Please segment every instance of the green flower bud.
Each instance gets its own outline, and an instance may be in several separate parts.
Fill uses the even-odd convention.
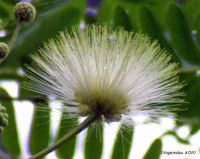
[[[5,58],[6,57],[7,57],[9,53],[9,49],[8,45],[2,42],[0,42],[0,64],[2,60],[3,61]]]
[[[5,107],[0,105],[0,134],[3,130],[5,126],[6,128],[8,125],[8,115],[6,111],[6,108]]]
[[[27,2],[20,2],[18,3],[17,3],[14,9],[14,13],[16,18],[19,22],[29,22],[34,20],[36,15],[36,10],[35,8],[31,3]]]

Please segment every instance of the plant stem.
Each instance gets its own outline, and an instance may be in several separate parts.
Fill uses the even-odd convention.
[[[22,23],[20,23],[18,22],[17,24],[14,32],[10,42],[9,45],[9,51],[11,52],[12,49],[15,43],[20,32],[21,26],[22,28]]]
[[[36,154],[29,158],[27,159],[40,159],[51,152],[55,150],[71,139],[73,137],[82,131],[95,121],[99,116],[95,114],[91,114],[93,115],[88,116],[83,122],[71,131],[56,142],[54,145],[50,146]]]

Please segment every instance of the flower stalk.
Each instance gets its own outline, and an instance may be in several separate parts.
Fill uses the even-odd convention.
[[[17,24],[14,32],[9,44],[9,50],[11,51],[16,41],[21,29],[22,25],[23,24],[18,22]]]
[[[83,122],[71,131],[60,139],[53,145],[50,146],[36,154],[29,158],[27,159],[41,159],[41,158],[55,150],[67,142],[76,135],[85,129],[91,124],[99,118],[99,115],[97,114],[92,114],[86,118]]]

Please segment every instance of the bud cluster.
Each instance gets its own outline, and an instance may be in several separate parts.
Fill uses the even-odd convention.
[[[8,115],[6,111],[6,108],[5,107],[0,105],[0,134],[3,130],[5,126],[6,128],[8,125]]]
[[[0,63],[4,58],[5,60],[5,56],[6,58],[9,52],[9,48],[7,44],[2,42],[0,42]]]
[[[21,22],[29,22],[34,20],[36,15],[36,10],[35,8],[31,3],[27,2],[20,2],[18,3],[17,3],[15,7],[14,12],[16,19],[20,20],[18,21]]]

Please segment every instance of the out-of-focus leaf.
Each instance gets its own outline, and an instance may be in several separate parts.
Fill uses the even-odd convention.
[[[156,20],[159,23],[163,30],[166,30],[166,12],[168,8],[168,6],[169,4],[174,2],[176,0],[166,0],[162,1],[156,0],[149,0],[151,1],[146,0],[147,5],[151,10]]]
[[[140,28],[143,33],[148,34],[151,38],[155,40],[155,39],[159,39],[159,41],[163,41],[163,37],[162,32],[160,28],[158,23],[156,21],[150,9],[149,10],[146,6],[142,6],[139,11],[139,16]]]
[[[61,8],[63,6],[74,7],[78,9],[83,10],[86,8],[86,0],[80,0],[82,1],[78,0],[51,0],[53,1],[45,0],[32,0],[33,5],[36,7],[37,11],[42,13],[42,14],[47,12],[51,12],[56,9],[59,8]]]
[[[184,14],[181,9],[174,4],[170,4],[167,13],[167,27],[168,27],[173,44],[179,55],[182,58],[188,62],[192,63],[190,64],[200,65],[200,52],[198,48],[195,44],[193,40],[191,35],[191,31],[186,18]]]
[[[1,0],[0,3],[0,18],[5,18],[3,19],[7,18],[11,18],[13,15],[13,6],[9,4],[4,2],[4,1]]]
[[[198,76],[193,72],[189,73],[184,73],[180,74],[180,77],[182,81],[185,81],[186,85],[183,90],[186,94],[185,100],[189,103],[186,105],[187,106],[182,108],[186,110],[184,110],[177,112],[180,118],[182,118],[185,123],[187,122],[189,124],[198,124],[199,126],[200,116],[200,99],[198,95],[200,94],[200,77]]]
[[[25,77],[19,74],[18,73],[16,69],[5,69],[7,68],[3,69],[5,68],[0,68],[0,80],[8,80],[6,79],[12,80],[23,81],[24,78]]]
[[[85,152],[84,150],[85,155],[85,159],[100,159],[102,154],[103,148],[103,125],[100,124],[102,123],[96,123],[95,125],[91,125],[88,129],[87,134],[87,136],[85,140]]]
[[[4,2],[10,4],[15,4],[19,1],[15,0],[1,0]]]
[[[132,21],[133,22],[138,23],[138,18],[139,18],[138,14],[138,10],[142,7],[140,6],[147,6],[152,12],[156,21],[160,24],[164,31],[165,29],[165,20],[164,16],[166,12],[166,9],[169,3],[175,0],[167,0],[163,1],[155,0],[144,0],[136,2],[134,1],[122,0],[118,0],[119,4],[128,11],[128,12]],[[133,17],[134,20],[132,20]]]
[[[179,143],[187,145],[190,145],[190,142],[188,140],[180,138],[179,136],[176,136],[176,139]]]
[[[177,141],[182,144],[189,145],[190,143],[188,139],[184,139],[178,136],[175,131],[168,131],[163,134],[165,135],[171,135],[176,138]]]
[[[148,150],[144,156],[143,159],[159,159],[160,157],[161,152],[162,148],[162,142],[160,138],[157,139],[153,142]]]
[[[48,146],[50,139],[50,112],[48,109],[50,108],[46,105],[43,105],[39,103],[36,105],[35,105],[33,117],[33,121],[32,122],[30,135],[29,144],[29,148],[32,154],[34,154],[40,151]]]
[[[119,27],[123,27],[124,29],[128,31],[132,31],[133,30],[131,22],[129,16],[123,8],[119,6],[118,5],[115,9],[114,13],[113,22],[113,28],[115,29]]]
[[[84,18],[84,19],[87,25],[88,24],[93,24],[97,23],[96,17],[86,15]]]
[[[8,127],[5,128],[3,132],[3,144],[5,149],[13,156],[18,157],[20,155],[21,151],[19,143],[18,133],[17,128],[15,116],[14,107],[12,103],[12,101],[6,100],[0,100],[1,104],[6,107],[8,115],[9,115],[8,122],[9,122]],[[0,96],[9,96],[7,92],[4,89],[0,88]]]
[[[194,22],[194,28],[197,32],[197,39],[199,46],[200,44],[200,14],[199,14],[195,17]],[[199,2],[200,2],[200,1],[199,0]]]
[[[81,16],[81,12],[80,10],[73,7],[70,7],[67,5],[64,6],[55,10],[47,15],[41,15],[40,19],[38,18],[35,23],[33,23],[34,27],[32,27],[31,31],[30,29],[22,33],[20,37],[18,38],[18,42],[16,46],[7,59],[2,65],[3,66],[15,67],[20,65],[20,62],[24,63],[31,62],[28,60],[27,62],[27,56],[35,52],[41,47],[43,46],[43,42],[47,41],[50,38],[55,38],[56,35],[58,35],[58,32],[66,29],[70,29],[71,26],[78,25],[80,21]]]
[[[128,159],[129,154],[131,147],[133,135],[133,131],[134,131],[133,125],[128,128],[123,126],[122,124],[118,132],[114,145],[112,155],[112,159]]]
[[[110,0],[103,0],[101,6],[99,10],[98,17],[98,23],[103,24],[111,24],[112,19],[115,7],[116,7],[116,1]]]
[[[78,123],[78,119],[73,117],[74,118],[72,118],[66,114],[64,112],[62,115],[60,124],[57,136],[57,140],[61,138],[69,132],[75,127],[76,127]],[[59,158],[60,159],[69,159],[73,158],[75,150],[76,142],[76,137],[73,137],[71,140],[61,146],[61,147],[56,150],[56,154]]]
[[[191,136],[197,133],[200,129],[200,125],[198,124],[193,124],[192,126],[191,124],[190,136]]]
[[[199,13],[200,6],[199,8],[200,4],[200,1],[198,0],[184,0],[184,2],[182,6],[180,7],[182,7],[184,12],[187,17],[190,24],[192,24],[194,20],[195,16]]]
[[[162,48],[166,49],[172,56],[172,61],[176,62],[180,62],[180,61],[175,53],[169,44],[164,37],[161,29],[159,25],[154,17],[154,16],[151,11],[151,10],[144,6],[142,6],[139,11],[139,18],[140,28],[142,32],[142,33],[146,34],[152,38],[152,40],[158,40],[158,41]]]
[[[34,92],[30,90],[28,90],[24,88],[23,87],[21,82],[20,85],[19,92],[20,96],[27,97],[32,97],[34,99],[36,97],[40,97],[41,95],[41,98],[43,97],[44,99],[44,95],[42,95],[38,93]],[[31,101],[36,102],[38,101],[35,101],[31,99],[30,98]],[[41,99],[40,103],[42,100],[43,99]]]

